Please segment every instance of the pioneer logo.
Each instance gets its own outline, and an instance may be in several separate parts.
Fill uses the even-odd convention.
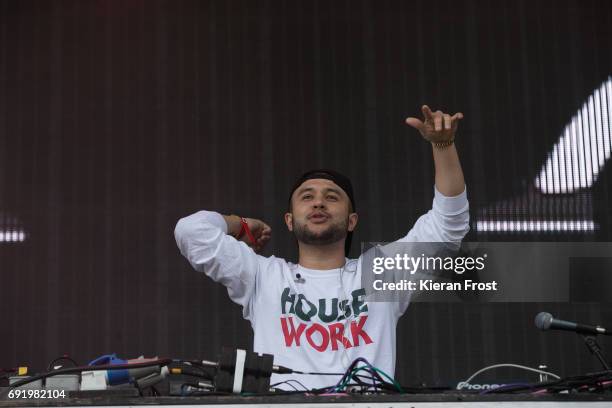
[[[456,389],[459,390],[471,390],[478,391],[494,389],[507,385],[508,384],[472,384],[465,382],[459,382],[457,385]]]

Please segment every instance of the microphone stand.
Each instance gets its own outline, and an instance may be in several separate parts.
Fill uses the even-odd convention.
[[[611,369],[609,364],[602,353],[600,345],[597,343],[596,338],[592,336],[588,336],[583,334],[582,336],[585,343],[590,352],[596,356],[606,371],[610,371]]]

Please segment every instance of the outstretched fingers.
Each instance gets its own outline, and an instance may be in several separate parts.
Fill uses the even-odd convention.
[[[406,118],[406,123],[410,126],[418,130],[426,140],[438,140],[447,139],[453,136],[458,126],[459,120],[463,119],[463,114],[459,112],[453,115],[447,114],[439,110],[432,112],[428,105],[423,105],[421,109],[423,114],[423,120],[412,117]]]
[[[445,114],[443,115],[444,129],[447,130],[451,130],[451,126],[452,120],[451,122],[451,117],[449,114]]]
[[[443,127],[443,113],[439,110],[435,112],[434,116],[433,114],[434,130],[436,131],[441,131]]]
[[[420,131],[424,130],[424,123],[420,120],[416,118],[412,117],[408,117],[405,122],[410,126]]]
[[[425,121],[432,121],[434,120],[434,116],[432,111],[431,110],[428,105],[423,105],[422,107],[422,111]]]
[[[463,119],[463,114],[460,112],[458,112],[451,117],[451,128],[454,132],[457,128],[460,120]]]

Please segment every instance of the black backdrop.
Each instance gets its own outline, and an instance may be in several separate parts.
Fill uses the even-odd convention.
[[[83,362],[110,351],[129,358],[141,355],[214,358],[222,344],[251,347],[252,335],[237,306],[229,301],[223,288],[192,271],[175,246],[172,229],[179,218],[201,208],[265,219],[274,228],[273,239],[265,253],[295,259],[296,249],[282,222],[288,191],[295,177],[311,167],[334,167],[353,178],[361,222],[354,240],[354,256],[359,242],[390,240],[404,234],[432,202],[433,170],[430,148],[402,119],[418,113],[421,104],[465,114],[457,141],[467,181],[472,212],[521,193],[536,174],[569,118],[612,72],[612,5],[609,1],[245,1],[28,1],[0,1],[0,215],[18,218],[28,236],[24,242],[0,243],[0,368],[26,364],[42,370],[53,357],[66,353]],[[398,378],[404,383],[460,380],[485,365],[501,362],[548,365],[552,370],[569,375],[598,367],[576,336],[536,332],[531,320],[537,311],[547,310],[564,318],[612,324],[612,307],[607,303],[555,304],[413,304],[398,325]],[[597,231],[593,234],[543,235],[540,240],[609,241],[612,237],[609,164],[592,190]],[[481,236],[472,231],[467,239],[532,240],[527,234]]]

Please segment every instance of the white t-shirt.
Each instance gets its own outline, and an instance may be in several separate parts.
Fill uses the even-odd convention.
[[[250,247],[227,234],[227,226],[222,216],[215,212],[201,211],[179,220],[175,230],[176,242],[181,252],[195,269],[227,287],[230,298],[243,307],[243,316],[250,321],[254,332],[253,351],[274,355],[274,364],[305,372],[343,373],[355,358],[364,357],[372,364],[393,377],[395,369],[396,337],[397,321],[407,308],[410,300],[408,295],[402,302],[366,302],[361,281],[361,259],[347,259],[343,268],[328,270],[307,269],[274,256],[264,257],[255,253]],[[459,244],[469,229],[468,203],[465,191],[456,197],[446,197],[434,188],[434,198],[431,211],[419,218],[409,233],[398,241],[405,242],[443,242]],[[296,379],[309,389],[334,385],[341,377],[290,374],[285,375],[272,374],[271,383],[292,379]],[[302,279],[295,279],[298,272]]]

